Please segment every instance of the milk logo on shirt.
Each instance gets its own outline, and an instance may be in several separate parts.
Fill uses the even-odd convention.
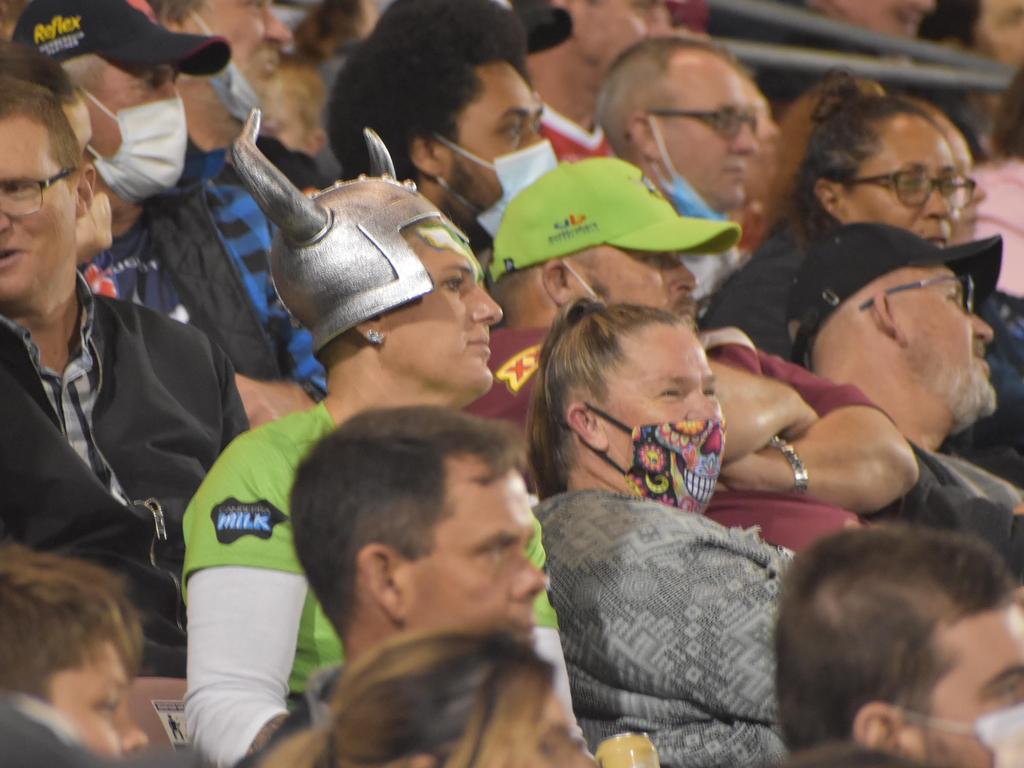
[[[274,526],[286,520],[286,515],[268,501],[241,502],[234,498],[229,498],[214,507],[210,513],[218,541],[224,544],[230,544],[245,536],[253,536],[260,539],[271,539]]]

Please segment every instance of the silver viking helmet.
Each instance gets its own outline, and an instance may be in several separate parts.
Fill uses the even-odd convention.
[[[312,332],[316,351],[340,334],[362,322],[431,292],[434,286],[429,273],[401,233],[404,228],[419,221],[432,219],[446,221],[438,209],[417,192],[412,182],[400,183],[394,179],[394,169],[385,145],[371,129],[365,129],[373,176],[341,181],[309,198],[296,188],[256,147],[261,112],[254,108],[232,150],[235,168],[264,213],[280,228],[273,240],[270,257],[272,279],[283,302],[294,318]]]

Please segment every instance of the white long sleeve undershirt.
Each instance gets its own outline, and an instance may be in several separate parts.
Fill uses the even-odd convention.
[[[188,585],[188,690],[186,696],[186,722],[194,747],[217,766],[226,767],[240,760],[265,724],[287,710],[288,683],[294,659],[302,611],[308,587],[303,575],[237,565],[203,569],[190,577]],[[553,665],[555,693],[572,718],[572,709],[568,673],[558,633],[554,628],[535,628],[534,647],[539,656]]]
[[[303,575],[251,567],[227,566],[201,570],[190,577],[188,585],[188,638],[186,722],[194,746],[218,766],[230,766],[245,755],[254,738],[268,721],[287,711],[288,681],[294,661],[301,616],[308,585]]]

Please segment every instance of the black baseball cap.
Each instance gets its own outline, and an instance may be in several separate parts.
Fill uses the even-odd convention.
[[[786,320],[798,322],[792,354],[792,361],[804,363],[814,337],[831,314],[847,299],[877,278],[904,267],[946,266],[958,275],[970,275],[974,281],[975,305],[979,305],[995,290],[1001,266],[1002,238],[998,236],[946,248],[941,248],[903,229],[876,223],[857,223],[843,226],[808,248],[808,253],[789,296]]]
[[[116,63],[151,65],[173,65],[178,71],[192,75],[211,75],[223,69],[230,59],[230,49],[225,38],[172,32],[159,24],[146,0],[32,0],[25,8],[18,20],[13,36],[14,41],[34,46],[42,53],[61,62],[86,54],[95,54]]]

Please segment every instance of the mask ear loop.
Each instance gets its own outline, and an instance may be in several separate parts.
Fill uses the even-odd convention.
[[[591,410],[614,426],[632,437],[635,431],[622,422],[601,409],[596,407],[588,402],[584,401],[584,404]],[[607,450],[603,451],[598,451],[584,441],[584,445],[618,472],[624,476],[629,472],[629,469],[620,466],[609,456]]]
[[[662,170],[655,168],[655,172],[662,186],[667,187],[671,186],[672,178],[682,176],[675,167],[668,152],[661,132],[655,119],[655,116],[648,114],[647,119],[660,155],[661,162],[665,170],[671,175],[667,178]]]
[[[120,130],[120,122],[116,114],[109,109],[92,94],[88,90],[83,88],[82,91],[85,95],[96,107],[113,121],[118,124]],[[88,143],[85,149],[91,154],[94,159],[101,160],[106,159]]]
[[[433,138],[454,153],[463,157],[472,162],[496,172],[494,164],[486,161],[441,135],[435,132]],[[447,180],[442,177],[424,173],[431,178],[458,202],[464,206],[475,216],[480,215],[485,210],[470,201],[463,195],[453,189]]]
[[[561,262],[565,268],[574,276],[591,298],[600,301],[600,298],[594,290],[579,274],[569,263],[566,259]]]
[[[480,214],[483,210],[474,204],[461,194],[452,188],[448,182],[442,177],[425,173],[421,171],[421,173],[431,179],[475,216]]]
[[[99,109],[113,121],[118,123],[118,116],[101,102],[89,91],[83,88],[82,90],[86,97]]]
[[[86,98],[96,105],[96,109],[118,124],[118,130],[121,131],[121,140],[124,141],[124,131],[121,126],[121,122],[116,114],[110,111],[103,102],[94,96],[84,87],[81,92],[84,93]],[[107,160],[101,155],[95,151],[91,144],[85,144],[85,151],[91,155],[94,160]]]
[[[204,35],[212,36],[213,32],[206,22],[197,11],[193,10],[189,12],[190,16],[200,29]]]
[[[484,160],[475,154],[437,133],[432,134],[435,139],[450,150],[477,164],[496,172],[496,167],[494,163]]]

